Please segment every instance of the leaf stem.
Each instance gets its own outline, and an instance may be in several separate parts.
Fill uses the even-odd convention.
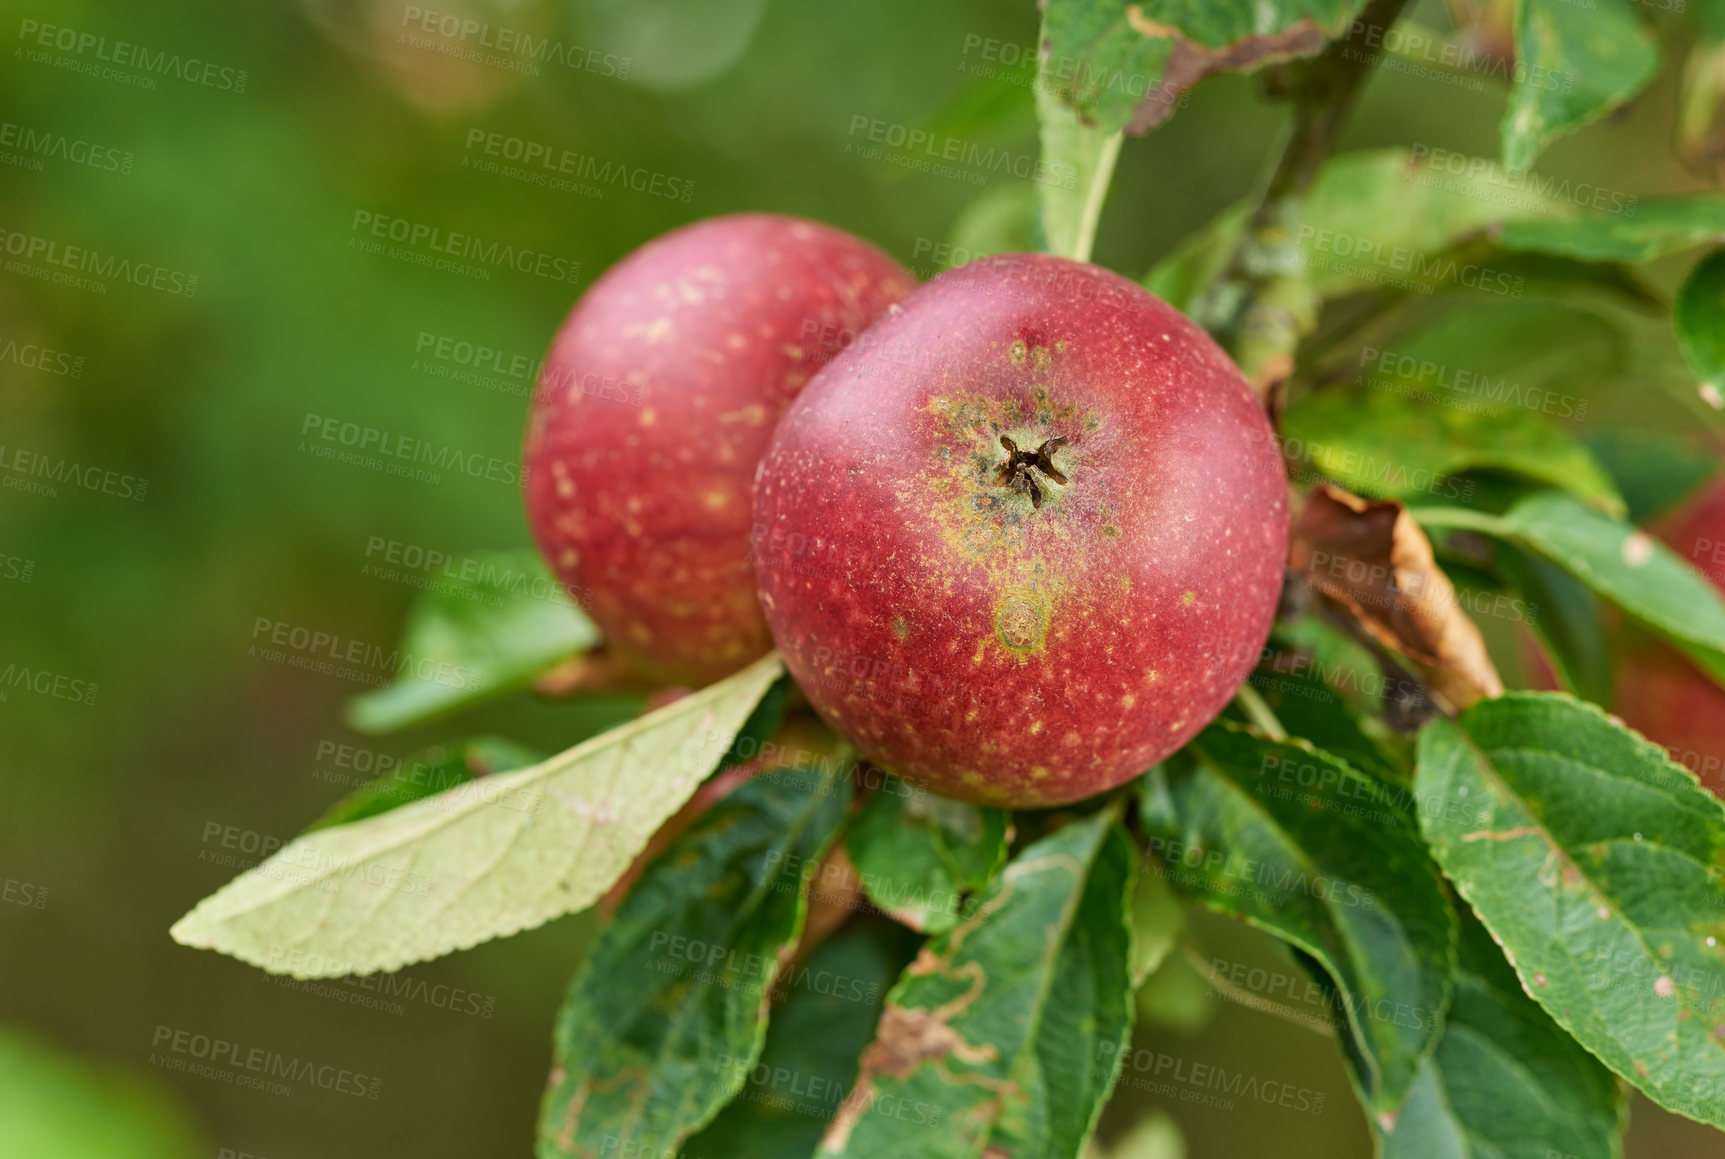
[[[1292,373],[1298,341],[1316,324],[1317,301],[1305,276],[1305,256],[1296,240],[1306,195],[1325,161],[1332,155],[1365,81],[1381,54],[1381,42],[1356,44],[1344,36],[1312,60],[1290,64],[1271,74],[1272,90],[1292,103],[1292,120],[1278,160],[1220,276],[1198,297],[1192,316],[1227,346],[1263,400]],[[1371,0],[1360,15],[1358,25],[1386,29],[1394,24],[1408,0]]]
[[[1278,741],[1286,741],[1289,735],[1274,712],[1248,680],[1240,686],[1235,698],[1236,702],[1252,724],[1272,739]]]
[[[1410,506],[1405,509],[1422,527],[1453,528],[1477,531],[1501,539],[1512,538],[1512,532],[1507,522],[1500,516],[1468,508],[1452,507],[1422,507]]]

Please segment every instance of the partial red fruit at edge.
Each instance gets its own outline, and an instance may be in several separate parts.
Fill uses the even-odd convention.
[[[1673,759],[1691,769],[1711,792],[1725,799],[1725,690],[1669,645],[1635,632],[1619,660],[1615,692],[1616,710],[1626,723],[1667,749]],[[1725,479],[1708,487],[1660,530],[1660,539],[1719,589],[1725,593],[1725,483]]]
[[[768,651],[771,642],[758,608],[749,561],[750,496],[755,467],[784,408],[823,362],[915,284],[897,263],[852,235],[816,223],[769,215],[739,215],[708,220],[673,231],[621,260],[586,293],[561,328],[546,361],[531,412],[525,451],[528,519],[543,556],[603,631],[611,648],[637,669],[654,677],[699,684],[724,676]]]
[[[939,793],[984,803],[1037,808],[1089,797],[1137,775],[1186,742],[1223,708],[1256,662],[1274,617],[1287,551],[1285,476],[1266,417],[1233,364],[1201,330],[1136,284],[1093,266],[1041,255],[1002,255],[942,275],[910,297],[821,372],[788,411],[761,466],[756,495],[756,564],[763,608],[787,665],[818,712],[873,760]]]

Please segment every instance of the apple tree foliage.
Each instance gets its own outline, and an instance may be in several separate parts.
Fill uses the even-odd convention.
[[[1012,813],[939,799],[865,765],[843,744],[774,743],[796,696],[775,655],[550,757],[493,737],[452,743],[336,804],[297,839],[186,914],[172,936],[301,978],[392,970],[597,905],[609,911],[559,1014],[537,1138],[539,1155],[1067,1157],[1111,1153],[1092,1136],[1131,1050],[1136,991],[1181,966],[1186,906],[1228,915],[1274,938],[1328,996],[1328,1028],[1383,1156],[1619,1156],[1631,1089],[1677,1113],[1725,1130],[1725,811],[1683,766],[1609,716],[1612,622],[1631,619],[1725,684],[1725,603],[1686,563],[1637,529],[1711,474],[1712,464],[1648,431],[1581,440],[1547,407],[1457,405],[1372,358],[1386,344],[1415,365],[1456,365],[1548,394],[1580,376],[1623,369],[1650,321],[1665,326],[1711,407],[1725,407],[1725,247],[1701,258],[1670,302],[1636,267],[1725,239],[1725,197],[1703,193],[1581,208],[1520,180],[1546,146],[1638,97],[1662,68],[1657,40],[1632,0],[1519,0],[1478,10],[1507,23],[1514,67],[1479,47],[1489,27],[1440,32],[1405,17],[1401,0],[1046,0],[1035,98],[1045,156],[1080,180],[981,203],[957,227],[971,253],[1033,245],[1086,260],[1122,141],[1175,116],[1186,90],[1213,72],[1259,72],[1292,124],[1262,193],[1219,212],[1143,279],[1223,341],[1277,419],[1293,486],[1322,496],[1297,517],[1287,593],[1263,662],[1232,708],[1182,751],[1125,789],[1056,813]],[[474,556],[471,589],[425,595],[405,627],[410,673],[350,705],[353,727],[378,733],[442,718],[496,695],[586,695],[609,679],[598,632],[527,552]],[[1442,172],[1420,148],[1337,153],[1339,131],[1372,69],[1410,44],[1439,45],[1442,68],[1486,67],[1507,83],[1499,162]],[[1725,1],[1701,0],[1682,77],[1677,144],[1689,159],[1719,156]],[[1505,692],[1469,613],[1483,596],[1526,600],[1561,693]],[[1154,1117],[1123,1133],[1160,1155],[1172,1124]]]

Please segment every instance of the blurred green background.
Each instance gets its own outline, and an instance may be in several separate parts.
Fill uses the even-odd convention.
[[[0,1025],[55,1053],[99,1078],[114,1120],[64,1094],[90,1132],[132,1142],[81,1144],[65,1154],[315,1156],[525,1156],[550,1056],[549,1022],[592,925],[582,915],[407,972],[428,984],[390,1006],[353,984],[287,987],[242,964],[173,945],[166,928],[190,906],[320,813],[378,754],[405,755],[455,729],[368,741],[340,725],[340,703],[362,685],[253,655],[260,619],[390,647],[415,588],[374,574],[384,543],[452,553],[528,542],[516,487],[450,470],[427,482],[317,458],[305,428],[329,418],[507,463],[516,457],[531,379],[513,360],[537,360],[578,291],[621,255],[669,228],[706,215],[763,209],[822,218],[868,238],[927,276],[961,209],[1011,176],[918,174],[864,155],[860,122],[920,127],[1034,156],[1029,70],[1002,66],[1035,43],[1032,3],[738,0],[277,0],[256,4],[7,1],[0,111],[0,459],[100,468],[47,494],[0,488],[0,671],[29,669],[32,686],[0,686]],[[1122,1103],[1167,1105],[1197,1156],[1369,1154],[1368,1136],[1329,1041],[1259,1012],[1173,996],[1171,1024],[1142,1028],[1143,1043],[1193,1061],[1241,1066],[1327,1094],[1321,1116],[1253,1104],[1222,1111],[1127,1092]],[[1097,260],[1134,276],[1258,179],[1281,122],[1248,78],[1207,81],[1167,126],[1127,146],[1100,230]],[[1349,145],[1423,144],[1493,156],[1503,90],[1383,74],[1369,88]],[[1622,116],[1557,145],[1539,170],[1634,193],[1694,187],[1668,156],[1674,78]],[[299,1083],[288,1096],[251,1090],[161,1065],[163,1034],[206,1035],[378,1079],[375,1099]],[[494,266],[482,278],[363,250],[354,222],[391,217],[581,263],[578,284]],[[580,708],[520,702],[475,713],[458,726],[559,749],[634,710],[625,700]],[[497,171],[513,140],[591,158],[591,172],[631,175],[560,190]],[[1632,1155],[1717,1156],[1719,1136],[1635,1102]],[[79,246],[146,272],[67,285],[42,279],[40,255]],[[554,46],[549,60],[439,32],[445,16],[486,26],[492,44],[529,34]],[[60,1064],[0,1065],[0,1122],[12,1083],[57,1084]],[[1693,415],[1674,395],[1646,392],[1636,416],[1681,429]],[[502,352],[491,370],[460,365],[461,342]],[[1216,930],[1242,957],[1269,952],[1243,931]],[[0,1153],[50,1155],[1,1128]]]

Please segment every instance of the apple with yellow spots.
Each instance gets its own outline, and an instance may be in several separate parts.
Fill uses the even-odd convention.
[[[753,474],[780,414],[820,366],[915,285],[909,272],[867,243],[835,228],[787,217],[749,213],[710,219],[670,232],[617,262],[578,302],[553,342],[537,387],[526,436],[527,512],[540,551],[625,664],[655,679],[699,685],[732,672],[768,651],[770,640],[758,606],[748,557]]]
[[[756,572],[767,622],[792,674],[824,719],[874,761],[939,793],[992,805],[1044,808],[1088,797],[1136,776],[1185,743],[1225,706],[1257,661],[1278,605],[1287,541],[1286,483],[1270,424],[1237,369],[1203,331],[1139,286],[1095,266],[1043,255],[999,255],[938,276],[826,366],[787,411],[762,462],[756,488]]]

